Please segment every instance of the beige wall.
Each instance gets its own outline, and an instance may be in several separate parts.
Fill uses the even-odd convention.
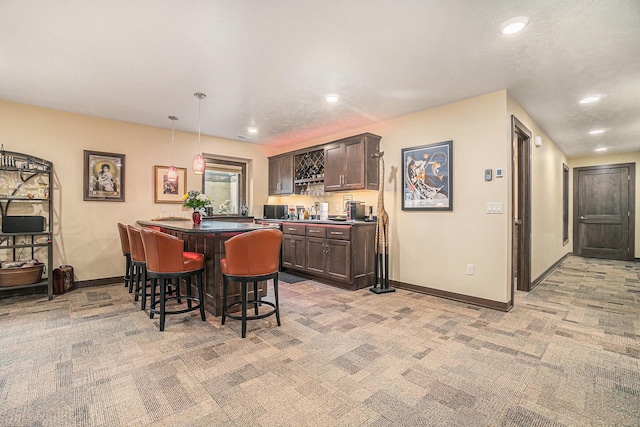
[[[266,156],[319,144],[363,132],[370,132],[382,136],[381,148],[385,153],[385,207],[390,216],[390,276],[393,280],[506,303],[510,298],[511,217],[511,164],[510,117],[513,113],[535,134],[542,134],[525,112],[502,91],[496,92],[284,148],[265,147],[203,136],[203,152],[219,156],[250,159],[249,179],[252,183],[249,201],[253,215],[261,216],[263,203],[278,203],[310,205],[317,197],[267,197],[268,164]],[[30,153],[55,162],[57,182],[54,193],[56,204],[55,264],[67,263],[75,266],[79,281],[121,275],[123,263],[115,226],[117,222],[134,223],[136,219],[183,213],[179,205],[166,205],[167,212],[160,212],[161,205],[153,203],[152,166],[171,163],[169,130],[129,124],[0,101],[1,141],[8,150]],[[563,154],[543,135],[545,143],[541,149],[533,149],[533,246],[532,275],[534,279],[570,250],[570,245],[562,246],[561,183]],[[448,140],[453,140],[453,194],[453,212],[401,211],[401,149]],[[84,149],[127,154],[126,203],[82,202],[82,166]],[[187,148],[176,151],[175,165],[189,168],[196,146],[196,135],[176,132],[176,144]],[[353,198],[375,206],[378,192],[362,191],[349,193]],[[319,198],[330,202],[332,215],[342,204],[343,192]],[[486,168],[506,170],[505,177],[484,182],[484,172]],[[487,202],[502,202],[504,214],[486,214]],[[201,179],[189,172],[188,189],[201,188]],[[466,264],[474,264],[475,275],[466,275]]]
[[[574,158],[570,159],[569,164],[571,168],[571,194],[573,194],[573,168],[601,165],[609,165],[627,163],[632,163],[636,164],[635,198],[636,203],[635,210],[637,219],[640,214],[639,206],[640,200],[640,172],[637,165],[640,160],[640,152],[631,152],[633,153],[611,154],[597,154],[593,156],[578,158]],[[636,219],[635,232],[635,258],[640,257],[640,228]]]
[[[369,132],[382,136],[381,148],[385,153],[385,207],[390,217],[390,278],[397,281],[503,302],[509,301],[508,262],[510,252],[509,217],[509,176],[511,154],[508,139],[506,90],[494,93],[382,122],[299,145],[294,148],[301,148],[364,132]],[[453,172],[454,208],[452,212],[402,211],[401,206],[402,173],[401,168],[401,149],[453,139]],[[507,177],[484,182],[485,168],[504,168],[507,172]],[[486,202],[503,202],[504,213],[500,215],[486,213]],[[475,265],[475,275],[466,275],[466,264]],[[289,147],[281,152],[293,149]]]
[[[0,141],[7,150],[31,154],[53,162],[55,171],[54,197],[55,209],[54,265],[73,264],[78,281],[119,276],[123,274],[124,264],[116,226],[118,222],[133,224],[139,219],[148,219],[162,215],[187,215],[178,204],[165,204],[166,212],[161,212],[161,204],[154,204],[153,177],[153,166],[171,164],[170,130],[138,125],[0,101]],[[126,154],[125,189],[126,202],[83,202],[83,153],[84,149]],[[248,175],[261,178],[253,180],[249,201],[253,214],[260,214],[267,197],[268,162],[263,148],[258,145],[202,136],[202,149],[204,153],[250,160]],[[191,173],[191,160],[196,153],[197,135],[176,131],[175,166],[188,168],[187,189],[202,189],[201,177]]]
[[[531,222],[532,228],[531,279],[535,280],[551,266],[572,250],[572,226],[569,227],[569,242],[565,244],[563,240],[562,183],[563,163],[569,166],[567,158],[521,107],[512,99],[508,96],[507,105],[509,118],[513,115],[532,132],[532,138],[541,135],[543,142],[541,147],[535,147],[532,140],[531,147],[531,201],[532,205]]]

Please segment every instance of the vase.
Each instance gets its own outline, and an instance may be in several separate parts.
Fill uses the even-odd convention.
[[[194,210],[192,214],[192,218],[194,225],[199,225],[201,222],[201,217],[202,219],[201,212],[198,210]]]

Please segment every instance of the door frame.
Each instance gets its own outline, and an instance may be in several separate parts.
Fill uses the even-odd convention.
[[[513,306],[515,289],[526,291],[531,290],[531,205],[531,148],[532,132],[512,114],[511,129],[512,159],[512,216],[511,220],[512,232],[512,243],[511,252],[512,256],[511,269],[511,296],[510,305]],[[520,144],[516,135],[520,136],[524,140]],[[521,221],[521,226],[516,225],[516,218]],[[517,227],[521,228],[516,234]]]
[[[628,226],[629,236],[627,260],[632,261],[635,259],[635,184],[635,163],[621,163],[619,164],[612,164],[578,167],[573,167],[573,213],[572,217],[573,227],[573,253],[577,255],[579,242],[578,234],[580,213],[578,208],[579,198],[579,188],[578,175],[580,171],[599,170],[604,170],[627,167],[629,172],[628,199],[628,213],[629,222]]]

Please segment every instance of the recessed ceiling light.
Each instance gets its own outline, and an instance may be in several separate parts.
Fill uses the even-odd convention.
[[[594,135],[601,134],[605,132],[605,130],[603,129],[597,129],[590,131],[589,134]]]
[[[253,134],[257,134],[258,133],[258,129],[255,127],[248,127],[247,129],[249,133]]]
[[[589,96],[584,98],[579,101],[580,104],[587,104],[599,101],[601,98],[601,96],[599,95],[592,95],[594,96]]]
[[[335,94],[329,94],[325,96],[326,101],[329,102],[333,103],[338,101],[339,99],[339,95]]]
[[[515,34],[519,32],[525,28],[529,22],[529,18],[525,16],[519,16],[506,21],[500,25],[499,30],[502,34],[507,35],[511,35]]]
[[[606,147],[602,147],[600,148],[596,148],[595,151],[599,152],[606,151],[607,149]]]

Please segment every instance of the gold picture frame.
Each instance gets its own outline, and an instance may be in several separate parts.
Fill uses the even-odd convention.
[[[187,168],[176,168],[177,172],[177,179],[174,181],[168,181],[167,176],[168,166],[162,166],[156,165],[154,168],[154,203],[170,203],[181,204],[183,195],[186,193]]]
[[[125,201],[125,154],[120,154],[84,150],[84,164],[83,197],[83,201]]]

